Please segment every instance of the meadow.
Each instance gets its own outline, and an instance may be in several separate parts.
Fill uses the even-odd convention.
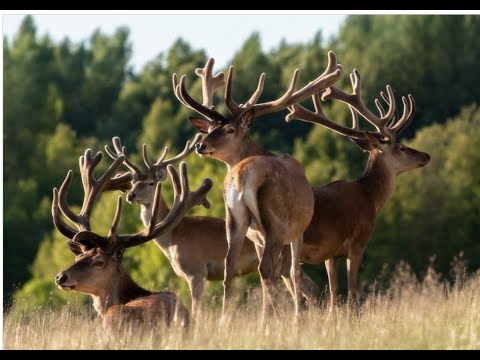
[[[406,264],[398,266],[386,290],[378,291],[373,285],[365,295],[358,309],[343,305],[331,310],[327,307],[305,310],[296,326],[293,321],[293,312],[291,304],[280,305],[277,319],[272,315],[267,319],[265,328],[260,322],[259,309],[259,295],[255,290],[247,300],[246,304],[228,315],[227,321],[220,323],[220,310],[218,306],[207,307],[198,320],[192,323],[187,331],[175,327],[168,329],[163,326],[126,327],[115,333],[109,333],[102,328],[101,320],[87,310],[69,307],[31,311],[6,315],[4,322],[4,349],[11,349],[480,349],[480,273],[466,277],[460,273],[453,284],[445,282],[432,268],[428,269],[422,281],[418,281]]]

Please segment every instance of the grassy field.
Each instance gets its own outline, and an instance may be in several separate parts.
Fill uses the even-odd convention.
[[[398,273],[391,279],[389,288],[383,292],[373,291],[366,295],[358,311],[343,305],[332,311],[325,309],[313,309],[303,313],[298,325],[294,325],[291,306],[276,318],[270,317],[265,328],[261,326],[258,313],[258,295],[254,294],[247,307],[233,312],[225,323],[219,324],[220,311],[216,309],[206,309],[200,319],[192,324],[186,333],[180,329],[150,328],[127,328],[117,334],[110,334],[103,329],[100,319],[72,308],[39,311],[20,314],[7,314],[4,320],[4,349],[11,349],[480,349],[480,273],[465,279],[460,276],[454,286],[446,285],[434,271],[429,271],[421,283],[406,268]]]

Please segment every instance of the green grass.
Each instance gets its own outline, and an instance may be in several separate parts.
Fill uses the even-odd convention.
[[[360,309],[352,309],[346,306],[341,306],[331,311],[327,309],[312,309],[304,312],[295,326],[290,303],[279,307],[279,318],[269,317],[264,328],[260,323],[258,293],[253,293],[245,307],[232,312],[224,323],[220,323],[220,311],[216,308],[205,309],[198,321],[193,322],[187,332],[175,328],[167,329],[162,326],[127,327],[114,334],[103,329],[101,320],[86,310],[78,310],[67,306],[59,309],[40,310],[7,314],[4,320],[4,349],[11,349],[480,349],[480,274],[473,275],[467,279],[459,279],[454,286],[450,286],[440,280],[438,275],[430,270],[423,281],[419,282],[407,270],[398,272],[390,281],[390,287],[381,293],[375,292],[365,295]]]

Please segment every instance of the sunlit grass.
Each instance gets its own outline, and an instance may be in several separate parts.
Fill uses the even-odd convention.
[[[303,313],[297,325],[293,324],[292,305],[279,306],[279,318],[269,317],[264,328],[260,323],[258,293],[252,293],[248,306],[232,311],[225,322],[220,323],[220,312],[218,308],[207,308],[198,320],[192,323],[188,331],[177,328],[166,329],[162,326],[135,328],[126,327],[118,333],[110,334],[102,328],[101,320],[87,311],[83,312],[67,306],[56,310],[41,310],[8,314],[4,322],[4,348],[9,349],[240,349],[480,349],[480,274],[473,275],[467,279],[459,276],[453,286],[441,281],[438,275],[430,269],[421,283],[410,273],[408,267],[404,266],[392,277],[388,290],[368,293],[358,309],[341,306],[332,311],[325,309],[311,309]]]

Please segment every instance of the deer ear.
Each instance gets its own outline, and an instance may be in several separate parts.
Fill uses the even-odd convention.
[[[68,243],[69,249],[77,256],[84,253],[84,251],[81,245],[80,244],[75,242],[71,240],[69,240]]]
[[[242,116],[240,124],[240,127],[244,129],[248,129],[252,126],[254,118],[255,118],[255,111],[252,109]]]
[[[365,139],[368,144],[370,148],[370,150],[382,150],[382,145],[379,139],[369,132],[367,130],[365,133]]]
[[[359,139],[349,138],[351,141],[355,143],[358,147],[364,151],[370,151],[372,150],[369,143],[364,139]]]
[[[167,171],[165,167],[162,167],[156,171],[155,174],[155,178],[159,180],[160,181],[164,181],[167,177]]]
[[[76,243],[82,247],[82,250],[87,251],[97,247],[104,248],[108,245],[106,239],[90,231],[81,231],[76,234],[72,240],[72,242]]]
[[[189,119],[190,121],[200,133],[208,134],[208,130],[211,125],[211,123],[205,119],[189,116]]]

